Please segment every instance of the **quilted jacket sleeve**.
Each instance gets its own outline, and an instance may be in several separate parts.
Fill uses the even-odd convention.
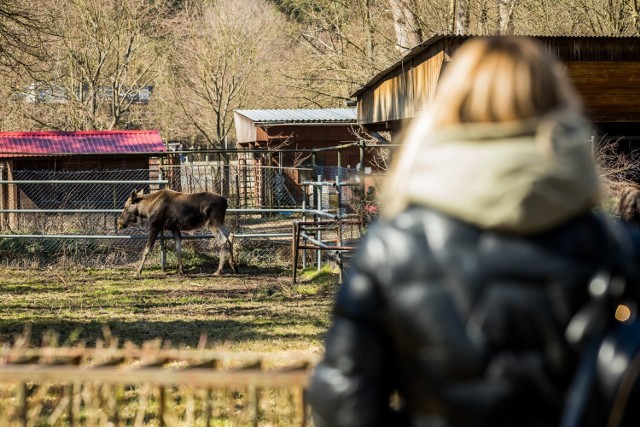
[[[396,421],[389,419],[394,416],[389,407],[389,399],[392,388],[393,368],[394,364],[389,360],[390,356],[388,340],[381,321],[381,302],[374,278],[369,274],[356,262],[338,293],[334,309],[332,326],[326,338],[326,352],[323,360],[317,367],[314,373],[310,390],[310,400],[313,410],[313,417],[316,427],[335,426],[360,426],[399,425]]]

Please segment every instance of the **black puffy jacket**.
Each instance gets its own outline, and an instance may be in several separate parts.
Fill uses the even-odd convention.
[[[616,252],[600,218],[589,212],[546,232],[527,237],[502,234],[481,229],[424,207],[413,206],[389,222],[379,222],[367,235],[337,296],[332,327],[327,335],[325,356],[314,372],[309,394],[315,426],[392,426],[397,425],[454,427],[465,426],[557,426],[578,356],[565,340],[565,329],[571,318],[588,297],[587,285],[602,264]]]

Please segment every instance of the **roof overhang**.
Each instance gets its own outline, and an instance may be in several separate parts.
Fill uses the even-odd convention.
[[[550,53],[567,65],[569,75],[585,102],[586,108],[592,120],[614,122],[640,121],[640,85],[636,85],[640,77],[640,37],[583,37],[561,36],[529,36],[540,41]],[[443,68],[457,49],[468,39],[483,36],[461,35],[436,35],[412,49],[399,61],[374,76],[351,96],[357,99],[358,123],[368,129],[398,131],[405,122],[416,115],[433,94]]]

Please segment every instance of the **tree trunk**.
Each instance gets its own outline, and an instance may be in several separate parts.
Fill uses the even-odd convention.
[[[451,0],[450,5],[450,15],[451,19],[450,32],[457,35],[464,34],[467,32],[469,20],[469,9],[468,0]]]
[[[364,28],[366,36],[365,41],[366,62],[367,66],[369,72],[373,75],[374,65],[373,43],[374,37],[374,28],[372,23],[370,9],[371,11],[370,4],[371,0],[362,0],[362,7],[364,14]]]
[[[403,0],[389,0],[390,7],[392,12],[396,37],[396,47],[401,53],[405,53],[420,42],[417,29],[416,20],[414,13]]]
[[[459,35],[467,32],[469,21],[469,7],[468,0],[457,0],[458,3],[457,8],[456,20],[455,29],[455,34]]]
[[[498,0],[498,33],[502,35],[513,34],[513,21],[512,19],[517,0]]]
[[[640,34],[640,1],[638,0],[633,0],[633,3],[630,4],[632,16],[632,20],[636,34]]]

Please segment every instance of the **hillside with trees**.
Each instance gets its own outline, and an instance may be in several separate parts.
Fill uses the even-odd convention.
[[[344,107],[352,92],[400,58],[415,45],[437,34],[603,35],[612,36],[640,34],[640,0],[217,0],[34,0],[28,4],[19,0],[0,0],[0,93],[6,101],[0,105],[0,131],[37,130],[159,129],[165,140],[197,140],[205,147],[233,146],[233,110],[237,108],[295,108]]]

